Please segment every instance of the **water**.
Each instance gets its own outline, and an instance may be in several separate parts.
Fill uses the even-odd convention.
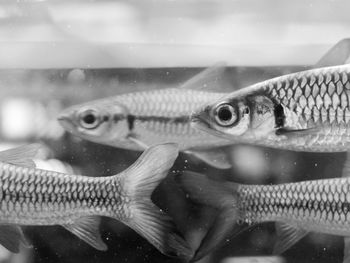
[[[3,147],[7,147],[34,141],[41,141],[47,148],[42,157],[59,160],[67,166],[46,162],[46,166],[39,165],[46,169],[64,169],[89,176],[110,175],[120,172],[129,166],[136,160],[140,153],[101,145],[86,141],[64,132],[54,119],[61,110],[71,105],[97,98],[138,90],[173,87],[182,82],[189,76],[199,72],[200,68],[134,69],[119,69],[75,69],[53,70],[1,70],[1,87],[12,86],[13,90],[1,88],[2,100],[0,110],[2,115],[0,135]],[[299,153],[238,145],[232,148],[233,169],[229,170],[218,170],[187,156],[181,155],[174,166],[174,170],[187,169],[204,173],[213,178],[230,180],[247,183],[277,183],[340,176],[342,162],[346,159],[344,154],[325,154]],[[61,227],[26,227],[24,231],[36,249],[24,251],[36,262],[70,262],[74,261],[83,262],[180,262],[176,259],[168,258],[160,253],[139,235],[121,223],[114,220],[105,218],[101,226],[102,236],[109,248],[107,252],[96,251]],[[212,222],[216,211],[199,207],[189,202],[170,175],[154,193],[154,201],[163,208],[173,217],[180,229],[191,244],[197,245],[204,233],[208,222]],[[233,257],[271,255],[275,234],[273,224],[263,224],[239,235],[205,258],[200,262],[219,262],[225,259],[227,263]],[[319,262],[340,261],[342,256],[342,238],[311,233],[279,258],[275,258],[276,262]],[[235,88],[240,88],[248,83],[283,74],[297,69],[285,67],[253,68],[229,67],[225,74],[235,80]],[[12,126],[13,133],[9,132],[8,125]]]
[[[140,153],[97,144],[83,140],[65,132],[56,120],[59,113],[67,107],[91,100],[129,92],[176,87],[205,68],[219,61],[224,61],[228,63],[223,90],[228,91],[241,88],[259,81],[301,70],[315,63],[331,45],[346,37],[349,24],[347,1],[317,3],[313,1],[295,1],[282,4],[269,0],[263,4],[241,1],[228,2],[212,0],[203,2],[195,1],[188,4],[183,1],[133,1],[133,5],[126,1],[103,1],[99,3],[75,1],[27,1],[23,3],[4,2],[0,9],[0,104],[0,150],[38,141],[46,147],[36,164],[44,169],[94,176],[106,176],[115,174],[127,168],[136,160]],[[102,237],[109,249],[105,252],[97,251],[61,227],[24,227],[24,232],[33,245],[33,249],[23,249],[19,255],[13,255],[0,246],[0,262],[155,262],[182,262],[163,255],[138,234],[118,221],[103,217],[101,227]],[[218,170],[186,155],[180,155],[173,168],[176,172],[186,169],[206,174],[211,178],[246,183],[265,184],[340,177],[345,154],[300,153],[250,146],[239,145],[231,147],[232,170]],[[266,223],[255,227],[238,235],[200,261],[204,263],[269,262],[342,262],[343,252],[343,238],[334,236],[311,233],[282,255],[278,257],[271,257],[272,249],[276,238],[274,224]],[[154,193],[153,200],[173,217],[180,230],[192,246],[198,245],[208,226],[213,221],[217,211],[191,203],[180,189],[170,174]]]

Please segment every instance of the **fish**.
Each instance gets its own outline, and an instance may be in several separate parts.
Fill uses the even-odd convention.
[[[185,192],[188,198],[197,203],[213,207],[218,211],[214,222],[201,242],[194,255],[192,262],[200,259],[214,250],[225,241],[258,224],[266,222],[275,222],[277,239],[273,249],[273,254],[280,254],[287,250],[304,237],[310,232],[315,232],[345,237],[345,246],[344,250],[345,262],[350,262],[350,230],[349,226],[350,218],[350,177],[317,180],[271,185],[248,185],[232,182],[212,180],[204,175],[189,171],[176,175],[176,180]],[[349,165],[346,171],[349,175]]]
[[[193,110],[214,98],[220,98],[223,93],[208,90],[215,90],[218,85],[225,69],[223,64],[219,63],[204,71],[188,81],[180,88],[169,88],[165,89],[134,92],[88,102],[65,109],[58,117],[61,126],[67,131],[82,138],[93,142],[130,150],[141,151],[152,145],[170,142],[179,144],[179,150],[195,157],[217,168],[226,169],[231,167],[230,159],[223,147],[230,144],[228,140],[209,135],[192,127],[190,121],[190,114]],[[204,86],[206,91],[196,89]]]
[[[192,114],[191,119],[193,126],[198,129],[221,138],[231,139],[235,143],[238,139],[243,143],[297,151],[314,152],[347,152],[350,147],[350,64],[313,69],[286,75],[267,80],[228,94],[198,109]]]
[[[178,88],[173,88],[135,92],[120,95],[88,102],[70,107],[62,112],[58,117],[61,126],[67,131],[79,137],[93,142],[130,150],[141,151],[152,145],[169,142],[177,143],[181,152],[196,158],[216,168],[227,169],[232,166],[230,146],[234,143],[232,136],[228,139],[209,134],[195,128],[191,124],[191,113],[203,105],[219,99],[229,93],[222,91],[222,81],[225,68],[225,63],[218,63],[191,78]],[[350,39],[343,39],[328,51],[314,66],[341,64],[349,57],[350,49]],[[240,143],[239,137],[236,143]]]
[[[162,253],[166,255],[187,258],[193,253],[180,234],[170,217],[153,203],[150,198],[154,189],[167,174],[178,154],[177,146],[173,144],[164,144],[148,148],[131,167],[116,175],[104,177],[91,177],[67,174],[35,168],[35,164],[32,160],[41,145],[34,144],[0,152],[0,244],[13,253],[18,253],[21,247],[30,245],[23,233],[21,226],[27,226],[60,225],[85,242],[96,249],[103,251],[107,250],[107,246],[102,239],[99,230],[99,224],[102,216],[113,218],[125,224],[142,236]]]

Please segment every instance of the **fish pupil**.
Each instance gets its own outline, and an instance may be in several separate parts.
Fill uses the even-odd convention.
[[[88,114],[83,117],[83,121],[87,124],[94,124],[96,120],[96,116],[91,113]]]
[[[232,113],[229,108],[225,107],[223,107],[219,109],[218,114],[219,119],[221,119],[223,121],[228,121],[232,119]]]

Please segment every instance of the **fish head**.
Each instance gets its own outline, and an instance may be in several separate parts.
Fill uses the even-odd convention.
[[[58,120],[63,128],[67,131],[77,136],[90,141],[114,146],[119,143],[117,141],[127,137],[129,132],[127,120],[128,113],[126,109],[123,105],[116,103],[107,104],[97,101],[96,103],[92,102],[71,107],[65,110],[59,115]]]
[[[239,139],[243,141],[253,141],[266,138],[272,134],[274,135],[276,130],[275,119],[275,104],[270,98],[262,94],[257,93],[255,94],[244,94],[240,91],[237,95],[227,95],[214,103],[206,105],[200,109],[194,112],[191,116],[191,122],[194,127],[220,137],[232,140],[232,139],[236,140]]]

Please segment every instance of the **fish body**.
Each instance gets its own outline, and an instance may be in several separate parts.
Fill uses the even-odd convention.
[[[202,242],[196,253],[195,259],[199,259],[211,251],[230,235],[255,224],[267,222],[276,222],[278,239],[274,249],[276,253],[281,253],[293,245],[311,231],[347,237],[350,237],[350,178],[342,178],[310,181],[273,185],[243,185],[230,182],[220,182],[211,180],[202,175],[188,172],[178,179],[190,198],[197,202],[212,206],[219,210],[217,219]]]
[[[99,143],[122,148],[139,151],[144,150],[146,146],[162,143],[171,142],[178,144],[180,151],[183,151],[198,147],[201,148],[208,148],[221,146],[229,143],[227,140],[218,138],[196,129],[191,126],[190,119],[191,112],[212,99],[221,97],[222,93],[209,92],[171,88],[166,89],[136,92],[121,95],[110,98],[102,99],[71,107],[64,111],[59,118],[62,125],[65,129],[85,139]],[[84,119],[87,116],[96,119],[96,127],[84,129]]]
[[[119,220],[124,220],[130,217],[131,212],[128,208],[128,200],[127,193],[123,191],[122,178],[104,177],[91,177],[63,174],[34,168],[22,167],[6,163],[0,163],[0,224],[39,225],[58,225],[72,224],[81,217],[92,216],[106,216],[115,218]]]
[[[220,169],[226,169],[231,167],[231,161],[228,155],[229,153],[224,147],[232,144],[232,141],[217,137],[196,129],[191,125],[190,116],[192,111],[214,98],[218,99],[223,93],[180,88],[165,89],[135,92],[98,100],[70,107],[62,112],[58,118],[62,126],[68,131],[84,139],[98,143],[130,150],[141,151],[153,145],[171,142],[178,145],[180,151],[194,156],[210,165]],[[209,69],[209,73],[215,69]],[[206,77],[208,72],[203,73]]]
[[[347,151],[350,146],[350,64],[332,67],[315,69],[291,74],[271,79],[231,93],[196,110],[192,117],[192,122],[195,127],[217,136],[235,141],[239,140],[245,143],[292,150],[323,152],[336,152]]]
[[[237,185],[236,192],[238,196],[234,202],[239,211],[239,215],[238,221],[243,223],[252,224],[267,222],[281,222],[290,224],[306,230],[330,234],[345,236],[350,236],[350,194],[350,178],[341,178],[339,179],[332,179],[275,185]]]
[[[243,141],[239,138],[234,142],[234,138],[221,138],[196,129],[192,127],[190,117],[193,111],[211,102],[227,96],[227,91],[221,88],[226,85],[222,80],[226,66],[219,63],[194,76],[178,88],[174,88],[136,92],[98,100],[71,107],[63,111],[58,118],[62,126],[68,131],[84,139],[107,145],[132,150],[143,150],[152,145],[169,142],[178,143],[180,151],[193,155],[212,166],[223,169],[232,167],[227,152],[222,147]],[[328,51],[315,66],[341,64],[347,59],[350,51],[349,39],[343,39]],[[271,143],[268,139],[265,143]]]
[[[88,177],[77,175],[71,175],[50,171],[38,169],[33,166],[21,161],[21,151],[17,150],[15,155],[11,149],[9,155],[4,151],[0,157],[0,234],[8,233],[8,229],[3,229],[5,225],[21,233],[18,226],[27,225],[61,225],[68,230],[95,248],[106,251],[107,247],[101,238],[98,229],[101,216],[111,217],[126,224],[144,237],[164,254],[177,255],[179,250],[180,256],[190,253],[184,240],[174,232],[174,226],[169,218],[151,202],[150,196],[154,189],[167,174],[168,170],[172,165],[177,155],[177,150],[174,145],[168,144],[149,148],[138,160],[135,164],[125,171],[113,176],[105,177]],[[19,244],[16,239],[17,245],[13,246],[14,235],[8,234],[1,238],[0,243],[12,251],[17,253]],[[24,240],[23,234],[19,234],[22,240]]]

